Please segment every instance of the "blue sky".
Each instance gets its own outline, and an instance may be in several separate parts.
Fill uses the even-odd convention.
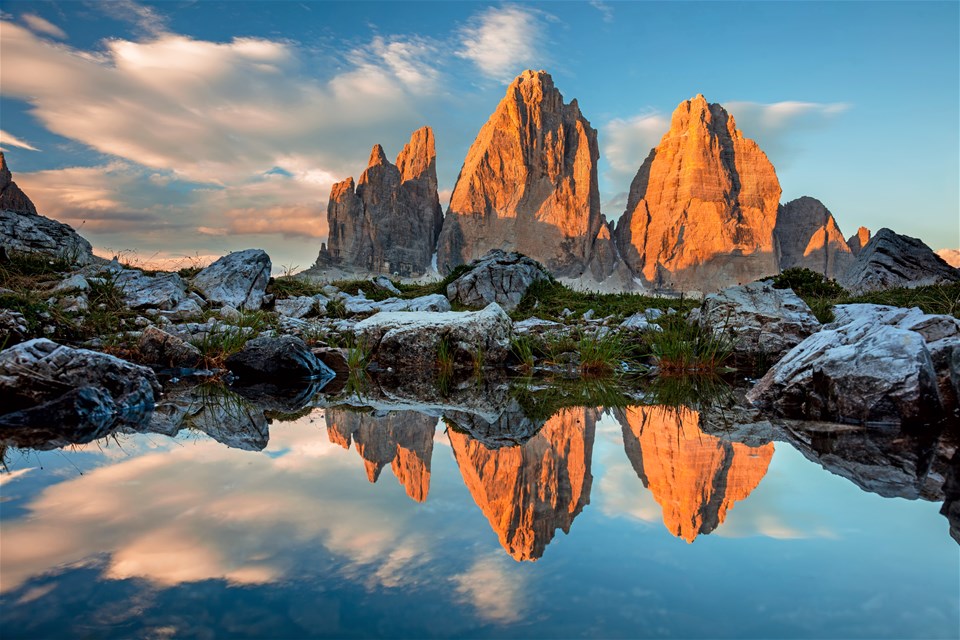
[[[3,2],[0,30],[0,141],[17,180],[45,214],[72,223],[101,250],[132,252],[145,259],[214,255],[255,245],[269,250],[276,265],[309,266],[326,234],[326,202],[331,182],[362,173],[371,145],[381,143],[393,158],[414,129],[428,123],[435,130],[441,191],[448,197],[470,143],[515,75],[525,68],[548,69],[566,100],[575,98],[601,137],[600,182],[606,217],[621,216],[625,190],[644,157],[665,132],[676,104],[699,93],[726,106],[747,136],[758,141],[776,167],[786,201],[805,194],[820,198],[849,236],[861,225],[918,236],[934,248],[960,248],[960,2],[660,2],[450,3],[190,2]]]

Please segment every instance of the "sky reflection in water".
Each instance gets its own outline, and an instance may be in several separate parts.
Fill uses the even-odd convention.
[[[49,452],[8,451],[9,473],[3,474],[0,606],[4,635],[189,636],[550,636],[645,637],[668,636],[958,637],[960,557],[936,502],[881,497],[819,467],[787,443],[735,443],[700,431],[696,411],[636,406],[610,411],[576,407],[561,410],[522,446],[491,447],[445,421],[411,411],[378,412],[318,409],[290,423],[273,423],[263,452],[229,448],[199,432],[181,431],[176,438],[143,433]]]

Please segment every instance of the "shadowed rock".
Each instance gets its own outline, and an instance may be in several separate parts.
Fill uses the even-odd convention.
[[[4,153],[0,150],[0,210],[13,211],[11,212],[32,215],[37,215],[37,210],[35,206],[29,198],[12,179],[12,175],[7,165]]]
[[[846,272],[854,260],[854,254],[841,232],[831,212],[817,199],[808,196],[804,196],[780,206],[774,233],[780,270],[797,267],[807,268],[820,273],[829,278],[836,279]]]
[[[319,360],[299,337],[288,336],[261,337],[248,341],[240,351],[228,357],[224,364],[231,372],[245,380],[264,382],[315,379],[327,381],[335,377],[335,373]]]
[[[853,264],[840,279],[840,284],[855,294],[900,287],[910,288],[928,285],[942,284],[960,281],[960,271],[948,264],[919,239],[898,234],[884,227],[862,249]]]

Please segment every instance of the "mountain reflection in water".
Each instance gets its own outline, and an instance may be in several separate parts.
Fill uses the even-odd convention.
[[[923,500],[941,502],[956,537],[957,439],[954,433],[913,434],[850,426],[760,420],[725,397],[682,404],[644,404],[663,396],[529,384],[464,384],[429,397],[373,386],[364,393],[330,399],[302,389],[278,399],[263,389],[236,392],[213,385],[168,391],[148,424],[110,434],[3,434],[3,536],[0,548],[0,624],[36,636],[71,630],[100,636],[200,634],[186,612],[197,601],[188,585],[222,585],[219,607],[239,612],[241,594],[269,588],[291,605],[257,613],[262,623],[233,626],[211,622],[213,635],[550,635],[593,632],[605,635],[656,635],[658,627],[677,635],[714,635],[716,630],[682,614],[694,593],[705,584],[731,628],[755,615],[758,635],[804,632],[781,617],[799,606],[850,609],[864,584],[851,581],[867,564],[850,565],[828,583],[804,580],[811,566],[826,574],[862,556],[871,568],[870,589],[891,590],[885,601],[920,601],[910,585],[939,584],[941,593],[928,604],[955,618],[957,590],[949,586],[957,555],[942,563],[948,521],[917,517]],[[728,600],[721,584],[731,563],[797,577],[796,590],[728,577],[771,613],[739,611],[751,598]],[[855,615],[845,628],[825,615],[821,632],[845,635],[905,634],[920,627],[930,636],[949,636],[949,624],[871,626]],[[111,612],[73,625],[65,620],[105,596]],[[903,562],[876,562],[876,553],[888,554],[894,543]],[[658,605],[648,610],[633,599],[649,592]],[[151,604],[163,593],[170,610]],[[117,601],[101,594],[112,583]],[[387,471],[400,483],[377,481]],[[904,540],[905,521],[916,533]]]

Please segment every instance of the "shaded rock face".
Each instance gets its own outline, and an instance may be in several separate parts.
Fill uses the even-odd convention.
[[[19,213],[31,215],[37,215],[37,210],[34,204],[12,179],[12,175],[7,165],[4,153],[0,150],[0,210],[11,211],[15,213]]]
[[[425,501],[429,492],[434,432],[437,424],[437,418],[413,411],[394,411],[366,413],[330,408],[325,411],[328,439],[348,450],[352,442],[363,460],[367,476],[371,483],[375,483],[386,465],[390,465],[397,480],[405,489],[408,496],[417,502]]]
[[[503,447],[512,447],[524,444],[538,432],[543,425],[543,421],[535,421],[528,417],[516,399],[511,398],[505,406],[497,408],[497,411],[473,412],[454,409],[445,409],[442,414],[449,426],[459,432],[465,432],[472,438],[491,450]]]
[[[820,328],[820,324],[806,303],[790,289],[775,289],[769,280],[736,287],[732,287],[706,297],[700,307],[699,324],[703,328],[732,336],[736,352],[754,356],[765,356],[777,359]]]
[[[56,258],[66,258],[77,264],[87,264],[94,261],[91,244],[74,231],[70,226],[39,215],[33,203],[12,180],[12,175],[7,165],[4,154],[0,151],[0,247],[10,251],[24,253],[37,253]]]
[[[319,360],[300,338],[287,335],[276,337],[259,337],[249,341],[240,351],[228,357],[224,365],[233,373],[244,379],[261,381],[298,380],[313,378],[328,380],[335,378],[335,373]]]
[[[580,275],[588,265],[601,224],[597,166],[599,155],[596,132],[581,113],[576,100],[566,105],[548,73],[527,70],[516,78],[470,148],[455,186],[438,244],[438,266],[442,274],[481,257],[492,249],[520,252],[542,263],[555,275]]]
[[[818,199],[804,196],[780,206],[774,233],[780,270],[796,267],[807,268],[825,275],[829,278],[835,279],[844,274],[853,262],[854,256],[831,213]]]
[[[447,431],[454,454],[467,488],[497,534],[504,549],[517,561],[535,560],[541,557],[558,529],[568,533],[573,521],[588,503],[592,482],[591,465],[597,410],[587,408],[564,409],[547,421],[540,432],[521,446],[490,449],[468,435],[451,430]]]
[[[432,130],[426,126],[412,133],[410,141],[399,154],[395,165],[388,161],[380,144],[373,147],[368,165],[355,186],[352,178],[333,185],[327,209],[329,236],[326,253],[322,252],[317,264],[332,264],[403,276],[419,276],[429,270],[443,218],[437,187],[435,142]]]
[[[537,261],[514,252],[508,253],[498,250],[492,250],[471,265],[471,270],[449,284],[447,288],[447,297],[451,300],[470,307],[481,308],[495,302],[507,311],[511,311],[517,307],[529,287],[535,282],[542,280],[549,280],[549,276]]]
[[[179,337],[169,334],[154,326],[149,326],[142,333],[138,345],[139,361],[150,364],[167,367],[188,368],[194,368],[200,363],[202,356],[198,348],[186,342]]]
[[[692,543],[698,535],[711,533],[723,522],[735,503],[748,497],[765,475],[774,452],[773,442],[754,447],[704,434],[699,427],[700,412],[683,408],[678,410],[662,406],[643,406],[614,410],[621,425],[626,453],[639,477],[661,507],[664,524],[673,535]]]
[[[46,422],[55,414],[64,419],[70,415],[73,426],[94,423],[102,427],[118,424],[135,424],[150,418],[154,405],[154,395],[160,388],[153,371],[106,354],[63,346],[42,338],[24,342],[0,352],[0,411],[7,413],[29,410],[34,412],[21,417],[21,421],[32,418]],[[73,395],[67,404],[63,404],[61,397],[74,390],[88,388],[96,391],[80,396]],[[55,403],[46,409],[35,410],[46,403]]]
[[[747,399],[773,414],[789,418],[857,423],[916,424],[935,422],[943,418],[955,403],[950,370],[954,350],[960,340],[960,323],[954,317],[923,314],[920,310],[865,304],[835,306],[836,320],[789,351],[747,394]]]
[[[192,283],[208,301],[222,305],[228,305],[237,309],[256,310],[261,307],[270,276],[272,265],[269,257],[264,251],[257,249],[249,249],[228,254],[202,270],[193,278]]]
[[[855,294],[899,287],[915,287],[960,281],[960,270],[952,267],[920,240],[898,234],[887,228],[882,228],[860,252],[853,264],[840,280],[840,284]]]
[[[773,166],[755,142],[744,137],[736,127],[734,120],[719,104],[708,104],[701,94],[680,104],[673,114],[670,129],[643,163],[631,185],[626,211],[617,224],[615,238],[621,257],[638,277],[642,277],[649,287],[660,290],[712,292],[729,286],[750,282],[778,272],[773,239],[781,191]]]
[[[355,334],[372,349],[372,356],[382,368],[391,367],[398,370],[413,370],[430,371],[435,367],[440,343],[446,341],[456,366],[472,366],[473,353],[482,352],[484,361],[492,364],[504,361],[508,356],[512,334],[512,323],[501,307],[494,303],[483,310],[475,312],[380,312],[355,325]]]
[[[865,247],[869,242],[871,238],[871,231],[865,227],[861,226],[854,235],[850,236],[847,240],[848,247],[850,248],[851,252],[854,257],[858,256],[863,247]]]

